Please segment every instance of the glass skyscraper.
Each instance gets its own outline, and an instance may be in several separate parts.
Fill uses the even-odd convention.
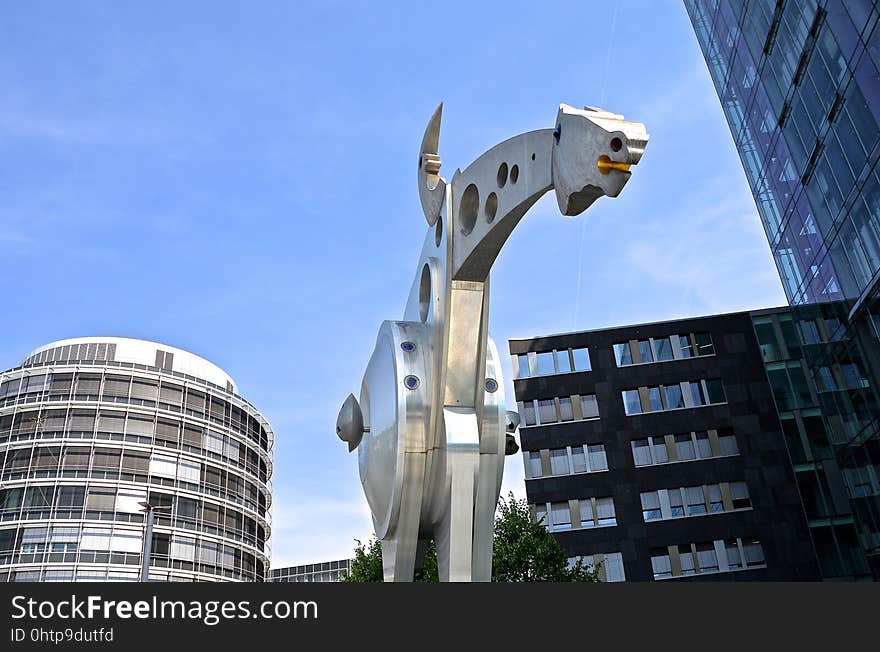
[[[789,447],[817,555],[826,578],[880,579],[880,404],[877,387],[880,382],[880,174],[880,7],[872,0],[684,0],[745,170],[792,312],[792,321],[809,381],[815,386],[819,406],[803,407],[794,402],[789,412]],[[818,407],[822,423],[813,418]]]

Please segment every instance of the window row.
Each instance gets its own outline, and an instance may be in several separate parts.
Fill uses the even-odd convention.
[[[709,430],[670,435],[647,437],[631,441],[631,446],[635,467],[677,462],[737,455],[739,452],[735,435],[729,430]]]
[[[622,391],[622,397],[625,413],[629,415],[686,408],[690,408],[727,402],[721,379],[702,379],[704,380],[686,381],[672,385],[666,385],[641,387]]]
[[[656,520],[664,520],[751,508],[751,503],[746,482],[733,482],[655,490],[641,493],[642,516],[645,522]]]
[[[544,449],[537,451],[528,451],[524,452],[526,479],[607,471],[608,467],[604,444],[580,445],[556,449]]]
[[[750,538],[736,538],[670,546],[652,550],[651,558],[654,580],[693,575],[736,571],[766,566],[763,550],[759,540]]]
[[[143,529],[120,526],[97,526],[84,524],[57,526],[30,526],[0,529],[0,564],[17,563],[113,563],[140,565],[143,546]],[[168,566],[214,574],[229,570],[251,578],[262,577],[265,564],[255,555],[240,548],[215,541],[181,534],[154,532],[151,551],[151,565]],[[176,565],[175,561],[190,562]]]
[[[615,552],[611,553],[600,553],[592,555],[572,557],[568,558],[568,567],[572,569],[579,560],[585,565],[590,566],[598,570],[599,580],[605,582],[622,582],[626,581],[622,556],[621,552]]]
[[[73,409],[49,409],[41,412],[34,410],[0,416],[0,443],[9,439],[16,441],[70,437],[107,439],[113,441],[125,441],[174,449],[180,449],[227,462],[239,466],[265,481],[268,477],[268,469],[259,452],[229,435],[197,424],[166,417],[129,412],[101,411]]]
[[[59,362],[72,360],[81,361],[115,361],[116,343],[105,343],[91,342],[66,345],[45,349],[29,357],[24,361],[23,366],[48,362]]]
[[[519,411],[524,426],[540,425],[583,420],[594,419],[599,417],[598,403],[595,395],[574,395],[570,396],[522,401],[518,403]]]
[[[137,582],[140,575],[139,558],[135,562],[133,553],[79,553],[80,566],[73,563],[66,563],[62,566],[54,566],[31,568],[12,568],[0,571],[0,582]],[[186,582],[201,581],[193,572],[178,573],[173,570],[166,570],[171,564],[163,564],[161,569],[154,563],[150,569],[149,577],[151,582]],[[216,568],[212,575],[218,575],[233,581],[264,581],[264,563],[257,559],[257,573],[253,575],[238,573],[225,569]],[[99,564],[106,564],[108,559],[114,564],[125,564],[133,567],[121,568],[117,566],[93,566],[95,558]],[[56,553],[49,553],[46,557],[53,563],[58,561]],[[118,557],[125,557],[124,561],[118,561]]]
[[[613,344],[614,357],[617,367],[675,360],[702,356],[715,355],[714,345],[710,333],[700,333],[677,334],[666,337],[637,340]]]
[[[268,505],[266,493],[259,490],[258,485],[234,473],[213,465],[156,451],[68,445],[62,449],[57,446],[9,449],[2,461],[2,479],[68,477],[119,480],[143,483],[151,482],[172,486],[177,486],[218,496],[246,505],[263,516]]]
[[[94,372],[62,373],[22,375],[0,383],[0,406],[32,402],[37,400],[60,401],[98,401],[144,405],[187,414],[212,421],[233,428],[264,448],[268,449],[268,435],[259,420],[245,410],[231,403],[224,398],[188,387],[161,380]]]
[[[7,521],[23,519],[88,519],[140,523],[144,521],[141,503],[148,500],[151,505],[163,509],[156,512],[156,524],[200,531],[243,541],[262,548],[266,538],[265,528],[254,519],[234,509],[204,500],[128,487],[119,487],[72,485],[46,485],[23,488],[17,487],[0,490],[0,520]]]
[[[531,352],[524,354],[520,354],[514,357],[514,378],[525,378],[575,372],[591,371],[591,364],[588,348],[570,348],[568,349],[555,349],[543,352]]]
[[[852,498],[856,498],[868,496],[880,496],[880,465],[866,465],[864,466],[847,467],[843,469],[843,476],[844,482],[848,495]]]
[[[545,525],[550,531],[556,531],[617,525],[615,509],[612,497],[576,499],[559,502],[548,502],[535,505],[535,519],[537,523]]]

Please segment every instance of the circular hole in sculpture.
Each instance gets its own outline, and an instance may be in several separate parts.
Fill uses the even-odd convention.
[[[442,239],[443,228],[442,223],[442,217],[438,217],[435,227],[435,246],[439,247],[441,243]]]
[[[622,140],[618,137],[614,137],[610,142],[610,147],[612,151],[617,152],[621,150],[622,146]]]
[[[519,171],[518,165],[514,164],[510,170],[510,180],[512,184],[516,184],[518,179]]]
[[[486,391],[490,393],[494,393],[498,388],[498,384],[496,380],[491,378],[487,378],[485,382],[485,387]]]
[[[492,192],[487,197],[484,209],[487,222],[491,223],[494,219],[496,215],[498,206],[498,199],[496,193]]]
[[[468,235],[473,229],[476,223],[479,207],[479,192],[476,184],[470,184],[465,190],[462,196],[459,208],[459,213],[461,224],[461,230],[464,235]]]
[[[533,153],[531,155],[531,159],[533,162],[536,158],[536,155],[537,154]]]
[[[502,162],[498,169],[497,176],[497,184],[499,188],[503,188],[507,182],[508,174],[508,167],[506,162]]]
[[[401,343],[401,349],[406,352],[412,352],[414,351],[416,347],[414,343],[410,341],[405,341]]]
[[[431,287],[431,276],[428,264],[425,264],[422,269],[419,292],[419,308],[420,318],[422,322],[426,322],[428,316],[431,303],[432,288]]]

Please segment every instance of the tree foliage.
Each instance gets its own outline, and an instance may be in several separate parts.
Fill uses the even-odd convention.
[[[568,555],[555,538],[542,524],[531,522],[529,507],[525,500],[518,501],[511,492],[507,497],[500,500],[495,519],[493,553],[493,582],[536,582],[540,581],[561,582],[598,582],[598,567],[578,561],[569,569]],[[343,581],[350,582],[383,582],[381,543],[372,538],[366,546],[360,544],[356,549],[351,572]],[[432,541],[425,552],[423,568],[417,570],[414,579],[420,582],[436,582],[438,577],[436,552]]]

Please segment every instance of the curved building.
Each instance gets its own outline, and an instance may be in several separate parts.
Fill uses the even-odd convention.
[[[20,366],[0,373],[0,581],[133,581],[139,578],[145,523],[142,502],[155,507],[149,579],[156,581],[263,581],[268,567],[269,514],[274,433],[258,410],[239,395],[234,381],[222,369],[191,353],[158,343],[125,338],[93,337],[57,341],[32,351]]]

